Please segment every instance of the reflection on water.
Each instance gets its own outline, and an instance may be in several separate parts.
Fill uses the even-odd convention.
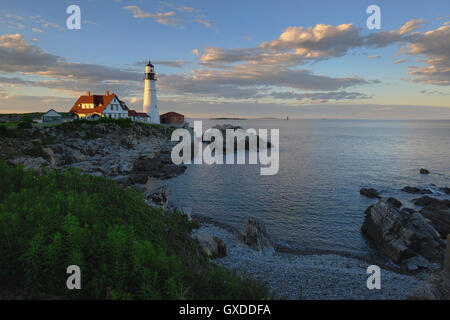
[[[239,229],[246,217],[255,217],[263,222],[278,244],[302,250],[328,250],[345,252],[365,257],[370,251],[360,231],[365,209],[375,201],[359,195],[360,187],[373,187],[380,191],[382,196],[393,196],[412,207],[410,200],[415,197],[400,191],[406,185],[423,187],[432,184],[440,187],[449,186],[450,164],[450,148],[447,140],[450,135],[450,121],[367,121],[345,120],[242,120],[238,121],[203,121],[203,128],[207,129],[215,124],[229,123],[247,128],[280,128],[280,170],[276,176],[261,176],[259,165],[189,165],[185,174],[164,183],[170,186],[170,198],[174,205],[191,207],[194,214],[203,215]],[[419,175],[420,167],[430,169],[431,175]]]

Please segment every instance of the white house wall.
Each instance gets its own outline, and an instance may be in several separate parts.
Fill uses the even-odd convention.
[[[114,97],[114,98],[106,107],[102,113],[105,117],[110,117],[115,119],[128,118],[128,110],[124,109],[116,97]]]

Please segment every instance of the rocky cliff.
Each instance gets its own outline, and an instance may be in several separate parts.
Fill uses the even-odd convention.
[[[170,156],[171,149],[175,143],[170,141],[171,128],[118,121],[92,122],[84,121],[75,121],[56,126],[44,128],[16,129],[5,129],[0,131],[0,157],[9,163],[15,165],[21,164],[28,168],[40,169],[44,168],[64,170],[69,167],[75,167],[86,173],[112,178],[125,185],[145,183],[149,177],[164,179],[170,178],[184,172],[186,167],[173,165]]]

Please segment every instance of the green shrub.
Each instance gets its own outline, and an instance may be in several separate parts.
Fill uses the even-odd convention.
[[[18,124],[18,127],[23,129],[28,128],[32,128],[33,121],[32,118],[28,115],[23,115],[22,120],[23,121]]]
[[[126,189],[106,178],[83,175],[72,169],[63,174],[53,171],[44,172],[40,175],[33,171],[27,171],[20,167],[10,167],[0,160],[0,282],[3,288],[17,289],[27,298],[104,299],[204,299],[208,298],[253,299],[266,297],[267,291],[256,283],[242,280],[211,263],[200,252],[198,245],[189,235],[195,225],[177,212],[165,217],[158,209],[147,206],[142,195],[133,188]],[[66,270],[69,265],[78,265],[81,269],[81,290],[67,290],[66,285]]]

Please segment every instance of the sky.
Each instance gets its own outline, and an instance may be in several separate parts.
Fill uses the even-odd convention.
[[[76,1],[54,0],[1,0],[0,5],[0,113],[15,113],[50,110],[69,111],[78,97],[88,91],[101,95],[107,90],[115,93],[132,108],[142,111],[143,73],[149,59],[155,65],[158,79],[157,83],[160,112],[175,111],[190,117],[230,117],[251,118],[266,117],[376,119],[450,119],[450,0],[416,1],[375,1],[353,0],[337,1],[199,0],[171,1],[141,0],[84,0]],[[79,5],[81,12],[81,30],[70,30],[65,23],[70,15],[65,11],[69,5]],[[369,30],[365,21],[372,15],[366,12],[368,5],[378,5],[381,13],[381,29]]]

